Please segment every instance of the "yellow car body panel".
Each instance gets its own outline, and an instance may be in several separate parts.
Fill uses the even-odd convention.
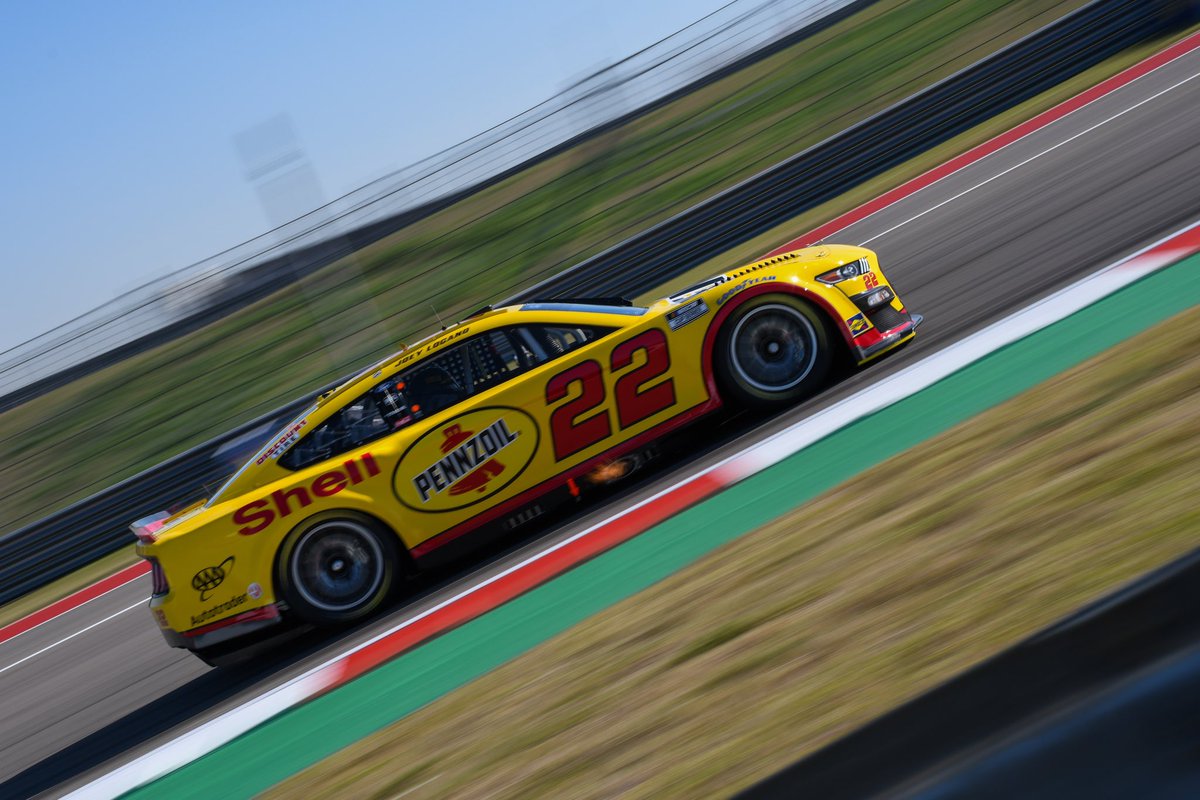
[[[713,343],[722,320],[746,298],[773,293],[804,297],[823,314],[859,364],[908,342],[920,317],[910,319],[893,290],[888,307],[909,321],[886,337],[851,298],[889,286],[873,253],[862,248],[828,245],[799,250],[742,267],[642,309],[577,310],[550,301],[483,312],[378,363],[325,396],[275,436],[231,478],[209,502],[159,522],[154,531],[139,530],[139,554],[153,560],[165,581],[150,601],[155,618],[178,646],[200,647],[213,640],[207,633],[229,623],[275,621],[282,602],[277,584],[277,557],[291,531],[316,514],[351,511],[370,516],[392,531],[416,563],[441,546],[485,524],[514,528],[540,513],[536,499],[624,451],[641,446],[721,406],[713,370]],[[559,355],[550,352],[495,385],[476,387],[467,398],[432,413],[422,414],[411,377],[463,343],[492,341],[483,335],[497,330],[519,345],[524,332],[561,330],[599,333]],[[402,405],[397,430],[306,464],[324,433],[334,431],[371,391]],[[855,262],[863,263],[863,273],[829,285],[816,277]],[[541,332],[532,344],[558,341]],[[478,353],[495,353],[478,343]]]

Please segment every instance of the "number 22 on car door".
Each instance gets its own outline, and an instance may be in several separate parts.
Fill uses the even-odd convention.
[[[552,374],[545,384],[545,401],[549,409],[549,438],[554,460],[563,466],[581,456],[590,456],[614,446],[647,429],[651,420],[655,423],[668,419],[676,408],[676,390],[667,338],[663,330],[651,328],[635,334],[621,333],[601,340]]]

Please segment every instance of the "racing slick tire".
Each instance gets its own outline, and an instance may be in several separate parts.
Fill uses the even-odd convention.
[[[380,607],[391,593],[398,576],[399,554],[395,535],[368,516],[349,511],[336,511],[316,515],[303,523],[289,535],[280,553],[277,578],[281,594],[293,614],[301,620],[317,626],[341,626],[363,619]]]
[[[748,301],[737,308],[723,324],[717,338],[713,367],[726,401],[736,405],[767,408],[789,405],[815,392],[826,382],[832,359],[831,337],[825,317],[805,301],[786,294],[766,294]]]

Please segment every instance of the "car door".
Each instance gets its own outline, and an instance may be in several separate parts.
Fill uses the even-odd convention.
[[[563,486],[567,478],[615,447],[646,436],[680,411],[666,334],[659,325],[621,327],[572,321],[561,324],[526,324],[494,330],[465,343],[464,381],[469,381],[470,398],[436,422],[402,456],[395,478],[396,495],[418,523],[423,533],[443,538],[512,514],[550,489]]]

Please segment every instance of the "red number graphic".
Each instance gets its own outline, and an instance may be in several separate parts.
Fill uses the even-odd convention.
[[[576,382],[581,387],[579,396],[567,402],[552,413],[550,422],[551,432],[556,460],[562,460],[601,441],[611,435],[611,423],[606,409],[584,419],[579,418],[604,404],[605,392],[601,367],[598,362],[589,360],[576,365],[552,377],[546,385],[546,402],[552,404],[568,396],[569,387]]]
[[[864,284],[867,289],[876,288],[879,284],[878,277],[872,272],[867,272],[864,276]]]
[[[660,329],[651,329],[618,345],[612,352],[611,363],[613,371],[621,370],[633,363],[635,353],[642,350],[646,355],[645,363],[619,378],[615,386],[615,395],[619,424],[622,429],[630,427],[674,405],[676,401],[673,380],[669,378],[650,388],[643,388],[646,383],[667,373],[670,367],[670,358],[665,334]]]
[[[580,384],[579,394],[551,412],[550,427],[556,461],[561,461],[612,436],[612,425],[608,409],[602,407],[607,397],[601,364],[591,359],[567,369],[550,378],[546,387],[546,402],[551,405],[568,397],[573,384]],[[611,353],[611,369],[615,372],[633,365],[636,352],[645,352],[646,362],[618,378],[614,388],[617,416],[621,430],[628,428],[674,405],[676,401],[673,379],[668,378],[646,389],[647,383],[666,374],[671,366],[667,338],[661,330],[651,329],[617,345]]]

